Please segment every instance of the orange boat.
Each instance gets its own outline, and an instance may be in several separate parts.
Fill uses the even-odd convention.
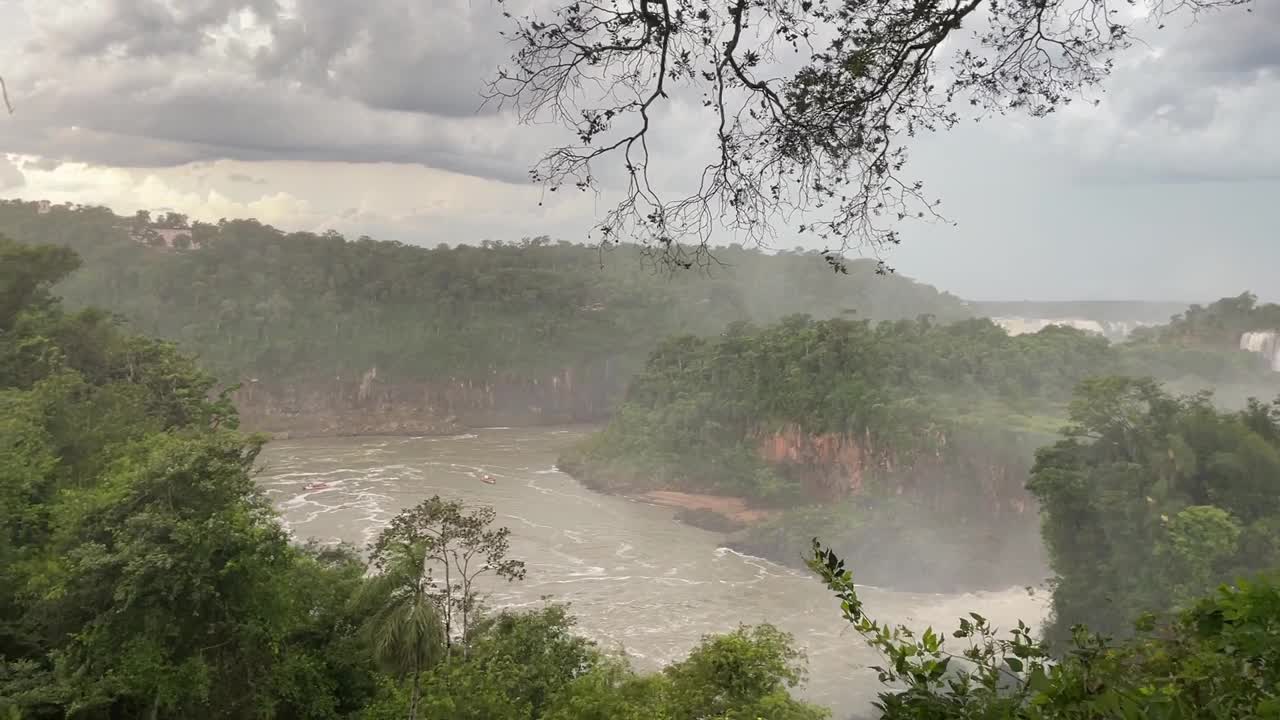
[[[304,490],[310,491],[315,490],[328,488],[330,486],[324,482],[311,482],[304,485]]]
[[[483,474],[481,477],[481,481],[487,484],[493,485],[497,482],[493,477],[487,474]]]

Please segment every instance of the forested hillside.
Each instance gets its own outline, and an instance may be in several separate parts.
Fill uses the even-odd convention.
[[[1142,330],[1135,339],[1166,344],[1228,348],[1239,347],[1241,336],[1247,332],[1280,330],[1280,304],[1270,303],[1258,304],[1256,295],[1246,292],[1238,296],[1220,299],[1206,306],[1192,305],[1173,317],[1168,324]]]
[[[1255,353],[1149,342],[1117,344],[1078,330],[1052,326],[1036,334],[1011,336],[985,318],[944,324],[923,320],[880,323],[796,316],[770,326],[734,325],[719,338],[680,337],[660,345],[605,429],[562,458],[562,466],[591,485],[623,492],[670,490],[746,497],[758,507],[775,510],[773,519],[744,531],[734,540],[738,548],[793,563],[816,531],[847,553],[886,543],[904,549],[900,557],[875,553],[860,564],[865,581],[933,588],[1035,581],[1040,570],[1033,501],[1024,488],[1036,448],[1050,443],[1068,418],[1073,389],[1087,378],[1107,375],[1156,376],[1201,388],[1227,382],[1266,399],[1280,394],[1280,380]],[[935,550],[940,545],[966,549],[953,556]]]
[[[645,265],[634,249],[624,247],[602,255],[594,248],[535,239],[515,244],[463,245],[430,249],[329,234],[285,233],[249,220],[191,227],[191,247],[174,249],[152,242],[155,226],[177,224],[119,217],[102,208],[54,207],[42,213],[37,203],[0,202],[0,231],[22,242],[70,246],[84,257],[84,268],[58,287],[72,305],[99,305],[124,316],[136,330],[175,340],[225,381],[251,381],[237,398],[251,421],[284,427],[306,415],[343,414],[347,430],[419,430],[457,414],[470,422],[599,419],[660,339],[677,334],[713,335],[733,321],[769,322],[796,312],[886,320],[932,315],[947,320],[969,316],[959,299],[902,277],[874,275],[875,263],[853,263],[849,275],[834,275],[816,255],[796,252],[771,256],[739,248],[722,248],[718,265],[672,276]]]

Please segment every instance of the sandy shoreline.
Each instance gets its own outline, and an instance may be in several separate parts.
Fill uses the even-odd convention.
[[[663,490],[656,490],[643,493],[627,495],[639,501],[661,506],[691,510],[704,510],[714,512],[743,524],[755,524],[768,519],[773,515],[770,511],[752,508],[741,498],[736,497]]]

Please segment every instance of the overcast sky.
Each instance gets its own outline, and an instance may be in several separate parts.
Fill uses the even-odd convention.
[[[519,127],[502,113],[478,111],[480,86],[506,54],[495,0],[0,0],[0,70],[17,113],[0,119],[0,196],[104,204],[122,213],[170,208],[202,220],[253,216],[284,229],[327,230],[428,245],[543,235],[582,241],[598,208],[589,196],[573,194],[539,205],[540,191],[525,181],[526,170],[548,141],[548,129]],[[1097,107],[1076,106],[1048,120],[1001,119],[922,140],[912,167],[956,223],[902,226],[904,243],[887,258],[901,272],[973,299],[1210,299],[1250,289],[1269,300],[1280,294],[1280,1],[1258,0],[1252,12],[1230,11],[1141,32],[1148,45],[1126,55]],[[706,119],[676,108],[665,115],[669,128]],[[660,160],[679,171],[679,154]]]

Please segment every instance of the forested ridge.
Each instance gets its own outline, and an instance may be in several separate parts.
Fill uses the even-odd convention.
[[[459,427],[452,415],[473,423],[563,422],[605,419],[654,348],[672,336],[714,337],[736,322],[767,324],[800,312],[819,319],[912,320],[926,315],[939,325],[971,317],[973,309],[958,298],[901,277],[875,275],[875,263],[851,263],[848,276],[831,273],[814,253],[790,252],[768,255],[736,247],[721,248],[718,265],[674,275],[644,264],[634,248],[620,247],[611,252],[539,238],[512,244],[489,243],[429,249],[336,234],[286,233],[250,220],[203,224],[172,215],[120,217],[103,208],[4,201],[0,203],[0,230],[24,242],[71,247],[83,257],[83,266],[57,288],[72,306],[99,306],[123,317],[136,331],[174,341],[226,383],[246,383],[235,398],[252,424],[273,431],[347,432],[446,432]],[[1220,345],[1161,342],[1140,361],[1155,375],[1195,390],[1201,381],[1223,385],[1239,381],[1250,359],[1217,351]],[[157,240],[158,233],[184,228],[191,237],[170,248]],[[1242,402],[1247,390],[1224,388],[1222,393]],[[1003,343],[991,328],[981,342]]]
[[[947,320],[969,316],[960,299],[901,277],[875,277],[875,263],[853,263],[848,276],[835,276],[813,252],[786,252],[773,256],[737,247],[722,248],[704,271],[675,274],[645,264],[635,249],[624,246],[603,254],[596,248],[539,238],[505,244],[460,237],[458,246],[427,248],[328,233],[285,233],[249,219],[191,226],[193,250],[173,250],[130,237],[154,226],[182,223],[184,219],[119,217],[104,208],[56,206],[42,214],[36,202],[0,201],[0,231],[21,242],[69,246],[84,258],[84,268],[58,287],[70,304],[99,306],[122,315],[137,331],[174,340],[222,379],[303,380],[358,375],[374,367],[386,383],[487,379],[499,374],[539,380],[564,369],[614,363],[618,384],[640,366],[658,340],[677,333],[714,334],[734,320],[772,321],[799,311],[827,317],[848,314],[879,320],[932,315]]]
[[[1225,412],[1215,407],[1208,393],[1174,396],[1149,378],[1103,377],[1083,381],[1071,401],[1069,419],[1057,442],[1038,451],[1028,484],[1041,507],[1042,533],[1056,579],[1050,637],[1060,642],[1070,636],[1072,626],[1084,623],[1106,634],[1125,634],[1136,617],[1186,606],[1221,583],[1280,568],[1280,390],[1268,400],[1252,400],[1242,410]]]

